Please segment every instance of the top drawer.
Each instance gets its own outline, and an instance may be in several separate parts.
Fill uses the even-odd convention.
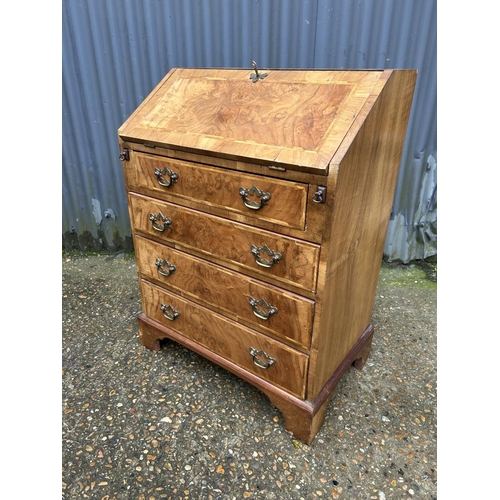
[[[255,221],[262,220],[301,230],[305,229],[305,221],[308,185],[291,181],[284,181],[268,177],[247,174],[220,168],[215,168],[179,160],[131,151],[130,160],[125,167],[125,177],[128,190],[146,194],[163,199],[182,198],[242,215]]]

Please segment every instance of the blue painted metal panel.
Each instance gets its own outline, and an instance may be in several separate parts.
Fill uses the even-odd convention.
[[[251,67],[251,61],[256,60],[260,68],[417,68],[419,72],[414,102],[385,250],[387,258],[407,261],[436,254],[436,0],[239,0],[78,0],[63,0],[63,248],[85,250],[116,250],[131,248],[129,219],[121,163],[118,158],[117,129],[172,67]]]

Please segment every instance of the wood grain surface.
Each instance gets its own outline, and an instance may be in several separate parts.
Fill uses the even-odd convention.
[[[303,165],[322,171],[328,171],[328,164],[382,73],[381,71],[304,71],[272,70],[265,79],[254,84],[249,78],[250,71],[244,70],[202,70],[176,69],[147,100],[139,112],[135,113],[119,130],[119,136],[124,140],[167,145],[175,149],[207,151],[232,158],[250,158],[281,165]]]
[[[314,291],[316,286],[317,270],[320,246],[273,233],[205,214],[169,203],[131,193],[129,198],[135,229],[147,236],[158,238],[172,245],[178,245],[189,252],[210,259],[216,258],[231,268],[242,271],[252,271],[268,282],[270,278],[286,287],[293,286]],[[269,268],[258,265],[252,251],[252,244],[261,248],[265,246],[282,256],[278,263]],[[160,214],[172,220],[171,226],[162,233],[154,229],[150,220],[152,214]]]
[[[131,152],[130,161],[125,164],[126,181],[130,190],[164,199],[172,199],[178,203],[187,200],[241,214],[251,222],[263,220],[303,230],[305,225],[305,218],[308,190],[307,184],[270,178],[266,176],[257,177],[253,175],[200,165],[200,164],[136,152]],[[270,195],[270,199],[258,209],[254,209],[246,207],[240,192],[241,187],[250,191],[253,186]],[[160,180],[171,185],[165,186],[161,185],[155,172],[162,172],[166,168],[177,175],[176,179],[173,183],[165,172]],[[259,203],[262,198],[248,193],[248,200]]]
[[[372,336],[371,316],[417,74],[415,70],[352,71],[336,70],[269,70],[266,79],[251,83],[249,69],[172,69],[118,131],[120,145],[129,149],[130,161],[123,161],[144,312],[139,319],[141,340],[148,348],[159,349],[158,339],[169,337],[220,364],[263,390],[284,415],[287,429],[309,444],[322,424],[325,409],[342,374],[353,364],[361,369],[369,354]],[[268,202],[255,210],[245,206],[239,190],[253,187],[270,195]],[[277,362],[264,370],[250,353],[251,348],[264,351]],[[157,172],[167,167],[176,173],[176,182],[167,187],[159,185]],[[258,246],[261,258],[270,259],[265,250],[281,255],[271,267],[260,266],[254,254]],[[158,273],[157,259],[165,259],[176,268],[167,276]],[[178,310],[180,316],[170,321],[161,310],[161,303]],[[326,190],[324,203],[312,197],[319,188]],[[150,219],[169,218],[164,228]],[[263,300],[260,312],[249,302]],[[262,317],[273,306],[278,310],[266,319]],[[257,203],[260,197],[247,193]]]
[[[224,268],[137,235],[134,242],[139,272],[142,277],[160,284],[165,288],[211,308],[217,312],[224,314],[228,317],[269,335],[280,339],[295,347],[307,352],[310,343],[314,302],[298,295],[286,291],[236,272]],[[256,317],[250,304],[250,298],[263,299],[272,306],[277,308],[278,312],[266,320]],[[156,263],[157,259],[166,260],[175,267],[175,271],[167,276],[160,274]],[[266,312],[266,307],[260,307]]]
[[[376,100],[372,103],[368,102],[364,118],[350,148],[345,154],[339,166],[332,223],[325,231],[330,232],[324,290],[320,294],[328,300],[328,307],[323,306],[321,323],[314,334],[313,342],[318,348],[311,361],[311,377],[309,381],[308,397],[313,397],[318,393],[370,323],[385,240],[398,174],[416,78],[416,71],[412,70],[392,71]]]
[[[268,337],[236,323],[222,316],[145,281],[141,280],[141,294],[145,315],[163,324],[184,336],[208,348],[213,352],[229,360],[262,378],[269,381],[299,397],[304,397],[308,357],[300,352],[293,349]],[[250,348],[263,351],[277,362],[265,370],[254,364],[254,359],[250,353]],[[170,305],[179,312],[179,317],[173,321],[166,318],[160,308],[161,304]]]

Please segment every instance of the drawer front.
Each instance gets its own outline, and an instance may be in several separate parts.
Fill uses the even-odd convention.
[[[262,220],[304,230],[308,185],[291,181],[285,181],[262,176],[251,175],[225,169],[215,168],[169,158],[133,152],[129,162],[125,167],[125,173],[129,190],[135,191],[161,198],[167,196],[193,201],[241,215],[255,222]]]
[[[248,371],[301,398],[305,397],[305,380],[308,360],[307,356],[281,343],[243,326],[192,302],[173,294],[141,279],[141,287],[144,311],[146,315],[182,335],[200,344]],[[276,361],[272,364],[271,358]]]
[[[310,300],[258,281],[241,274],[210,263],[185,253],[147,239],[137,236],[134,244],[139,270],[143,277],[157,281],[167,288],[195,301],[200,302],[229,317],[270,335],[279,337],[293,346],[303,350],[309,348],[311,335],[314,302]]]
[[[237,223],[165,202],[129,193],[129,199],[135,230],[170,243],[201,254],[209,259],[215,257],[243,271],[247,269],[261,274],[264,280],[271,276],[284,284],[288,284],[311,291],[315,291],[320,246]]]

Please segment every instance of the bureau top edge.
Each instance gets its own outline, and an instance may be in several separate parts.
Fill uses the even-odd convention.
[[[203,69],[173,68],[117,131],[123,141],[166,148],[171,150],[216,157],[317,174],[326,175],[336,151],[346,149],[353,136],[348,132],[354,124],[364,121],[373,101],[372,97],[380,93],[393,70],[269,70],[266,77],[254,82],[248,69]]]

